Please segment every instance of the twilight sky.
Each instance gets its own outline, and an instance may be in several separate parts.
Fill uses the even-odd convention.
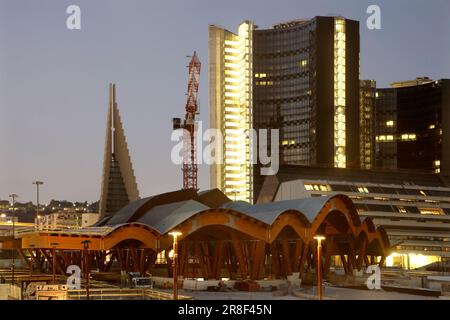
[[[10,193],[18,193],[22,202],[35,199],[35,190],[31,182],[37,179],[45,181],[40,197],[44,203],[52,199],[76,201],[95,201],[99,198],[109,81],[117,83],[117,97],[141,197],[181,188],[181,167],[171,164],[170,153],[173,144],[170,140],[172,116],[183,116],[187,83],[187,56],[196,49],[203,64],[200,87],[201,117],[207,127],[208,112],[207,53],[208,47],[208,24],[217,24],[235,32],[239,22],[249,18],[262,28],[283,21],[320,15],[340,15],[360,21],[361,37],[361,78],[375,79],[379,87],[388,86],[389,82],[425,76],[437,79],[450,77],[450,4],[449,0],[417,1],[344,0],[340,1],[313,0],[228,0],[224,1],[192,0],[0,0],[0,199],[6,199]],[[381,6],[382,30],[367,30],[365,22],[367,18],[366,9],[371,3]],[[81,7],[81,30],[67,30],[66,25],[66,9],[71,3]],[[207,168],[203,165],[200,171],[200,189],[208,188],[209,179]]]

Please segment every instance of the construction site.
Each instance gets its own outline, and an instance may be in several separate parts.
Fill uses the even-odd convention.
[[[13,288],[5,298],[25,299],[42,298],[75,299],[193,299],[227,298],[243,299],[253,297],[265,299],[317,299],[317,269],[319,265],[324,281],[324,298],[345,298],[363,289],[365,298],[378,297],[386,292],[388,299],[402,298],[437,297],[444,295],[445,279],[436,273],[424,271],[406,272],[399,270],[382,270],[379,290],[370,290],[365,287],[370,274],[364,272],[370,266],[382,266],[389,251],[389,243],[383,230],[374,226],[370,219],[360,220],[350,199],[344,196],[324,197],[257,205],[231,201],[217,189],[198,193],[191,189],[186,189],[137,200],[129,204],[112,216],[102,219],[96,226],[79,229],[35,229],[35,227],[19,228],[13,241],[10,236],[2,235],[2,250],[16,252],[16,270],[2,269],[0,275],[3,283]],[[79,266],[79,289],[67,288],[76,275],[73,266]],[[324,238],[318,260],[317,234]],[[176,280],[178,292],[173,290]]]
[[[173,118],[173,130],[183,130],[183,189],[140,198],[116,98],[116,85],[110,83],[104,158],[98,221],[90,227],[76,227],[40,224],[37,209],[35,223],[27,225],[10,225],[0,234],[0,247],[2,254],[2,268],[0,272],[0,299],[68,299],[72,300],[109,299],[169,300],[174,299],[371,299],[443,298],[449,292],[448,280],[438,272],[422,271],[384,270],[385,261],[391,251],[391,245],[384,228],[375,225],[370,217],[361,218],[350,198],[342,194],[258,204],[232,200],[218,189],[199,191],[197,183],[198,172],[195,145],[199,82],[201,64],[195,52],[189,64],[188,86],[184,120]],[[368,279],[375,275],[380,279]],[[366,273],[369,268],[376,271]]]

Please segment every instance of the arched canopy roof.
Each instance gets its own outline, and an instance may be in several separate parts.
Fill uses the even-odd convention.
[[[127,239],[139,241],[149,248],[156,239],[164,240],[169,239],[168,234],[171,230],[178,229],[183,232],[182,239],[196,232],[210,233],[220,225],[246,237],[272,243],[286,226],[290,226],[300,239],[307,243],[311,241],[316,233],[323,232],[325,225],[328,232],[341,233],[345,235],[350,234],[356,238],[363,230],[371,241],[377,239],[386,249],[389,245],[389,240],[383,230],[376,229],[369,217],[362,223],[351,199],[344,195],[334,195],[254,205],[244,202],[232,202],[221,196],[218,190],[210,191],[199,195],[193,190],[182,190],[141,199],[129,204],[108,220],[104,227],[99,227],[104,233],[92,236],[103,240],[97,245],[101,248],[110,248],[118,243]],[[151,235],[149,244],[145,240],[145,234]],[[83,228],[77,232],[83,234]],[[96,228],[86,228],[92,231]],[[131,234],[136,231],[138,235]],[[206,204],[216,206],[211,207]]]
[[[155,206],[159,205],[172,203],[176,202],[189,200],[197,197],[197,193],[193,190],[188,189],[186,190],[180,190],[172,192],[157,195],[141,199],[135,201],[130,203],[115,214],[107,221],[104,224],[108,226],[111,226],[124,223],[128,223],[136,221],[143,215],[148,211]]]
[[[343,195],[330,195],[328,196],[316,197],[301,199],[282,201],[263,204],[252,205],[244,201],[232,202],[227,203],[221,206],[223,208],[228,208],[245,214],[251,217],[261,221],[269,225],[273,224],[276,219],[283,213],[287,211],[296,211],[304,217],[312,225],[328,201],[337,198],[344,201],[344,204],[348,207],[348,211],[352,220],[356,225],[360,224],[359,217],[349,198]]]
[[[317,224],[315,231],[331,211],[336,210],[343,213],[353,230],[362,224],[351,200],[345,195],[333,195],[253,205],[249,203],[241,201],[236,202],[228,201],[218,189],[203,193],[198,194],[193,190],[182,190],[141,199],[129,204],[112,217],[105,225],[112,227],[117,224],[132,223],[136,222],[147,225],[162,235],[200,214],[206,212],[212,212],[232,215],[262,223],[267,226],[271,226],[284,214],[294,215],[301,225],[306,228]],[[218,208],[211,207],[206,204],[219,204]]]
[[[156,230],[161,234],[165,234],[178,225],[198,213],[202,211],[210,209],[210,208],[194,200],[190,200],[157,206],[143,214],[143,215],[136,221],[150,226]]]
[[[197,194],[196,190],[190,189],[185,189],[161,194],[140,199],[130,203],[115,214],[113,216],[107,217],[98,222],[95,226],[113,226],[119,224],[134,222],[142,220],[152,221],[155,222],[155,220],[147,217],[149,213],[154,207],[168,205],[165,207],[170,213],[175,206],[176,207],[175,203],[185,202],[190,200],[194,200],[205,206],[201,209],[216,207],[231,200],[227,197],[218,189],[207,190]],[[146,219],[142,217],[147,216]],[[156,211],[161,211],[161,209]]]
[[[217,208],[212,208],[199,201],[212,203],[211,198],[207,200],[205,193],[198,196],[190,190],[182,190],[174,192],[138,200],[125,207],[109,220],[106,225],[110,226],[114,226],[116,221],[121,223],[119,224],[138,222],[149,226],[161,234],[165,234],[187,220],[202,212],[213,209],[224,212],[228,212],[257,221],[269,226],[273,225],[278,218],[284,213],[288,212],[297,214],[302,223],[306,227],[312,225],[316,219],[322,219],[329,213],[323,213],[323,208],[328,204],[333,204],[338,198],[340,205],[344,207],[349,219],[356,227],[361,223],[352,203],[346,196],[340,195],[334,195],[319,197],[284,201],[254,205],[243,201],[223,203],[223,199],[218,194],[218,189],[208,193],[215,199],[220,199],[221,205]],[[181,199],[183,201],[169,201]],[[333,208],[329,207],[328,211]]]

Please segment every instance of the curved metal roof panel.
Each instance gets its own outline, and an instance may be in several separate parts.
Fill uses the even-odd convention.
[[[237,211],[263,222],[270,225],[277,219],[279,215],[288,210],[294,210],[300,212],[311,224],[326,202],[334,196],[331,195],[327,196],[283,201],[264,204],[250,205],[252,204],[242,201],[226,203],[220,207]]]
[[[150,226],[163,235],[181,223],[198,213],[205,210],[209,209],[209,207],[194,200],[187,200],[163,205],[155,206],[136,221]]]
[[[151,199],[154,198],[152,197],[154,196],[150,197],[139,199],[130,203],[124,207],[120,210],[107,221],[106,225],[112,225],[124,223],[129,222],[130,219],[138,209],[146,203]]]
[[[122,209],[107,222],[105,226],[112,226],[130,222],[139,210],[139,216],[134,222],[141,223],[149,226],[161,234],[164,234],[186,220],[201,212],[213,208],[196,200],[186,198],[181,201],[179,196],[177,202],[168,202],[152,206],[147,205],[159,196],[155,196],[137,200],[131,203]],[[312,224],[323,207],[329,200],[337,195],[326,196],[275,202],[255,205],[242,201],[224,203],[218,208],[228,209],[262,222],[268,225],[272,225],[277,218],[283,213],[287,211],[292,211],[297,212],[306,221]]]

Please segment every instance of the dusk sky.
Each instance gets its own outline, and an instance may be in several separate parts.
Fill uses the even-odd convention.
[[[241,20],[250,19],[262,28],[284,21],[321,15],[340,15],[360,21],[361,49],[361,79],[376,79],[378,87],[387,87],[390,82],[424,76],[437,79],[450,77],[450,0],[422,1],[372,1],[232,0],[223,1],[201,0],[156,1],[142,0],[0,0],[0,199],[6,199],[10,193],[17,193],[21,202],[35,200],[35,188],[31,181],[38,179],[45,182],[41,194],[42,203],[54,199],[74,201],[95,201],[99,198],[102,168],[108,96],[108,82],[117,83],[117,99],[141,197],[182,188],[182,168],[171,163],[170,152],[174,144],[170,139],[172,129],[171,118],[184,116],[188,56],[196,49],[203,64],[200,87],[201,117],[204,129],[208,124],[208,24],[217,24],[235,32]],[[382,30],[368,30],[366,26],[366,9],[371,3],[381,6]],[[66,25],[66,9],[71,3],[81,7],[81,30],[67,30]],[[199,175],[200,189],[208,188],[209,178],[206,166],[202,166]]]

